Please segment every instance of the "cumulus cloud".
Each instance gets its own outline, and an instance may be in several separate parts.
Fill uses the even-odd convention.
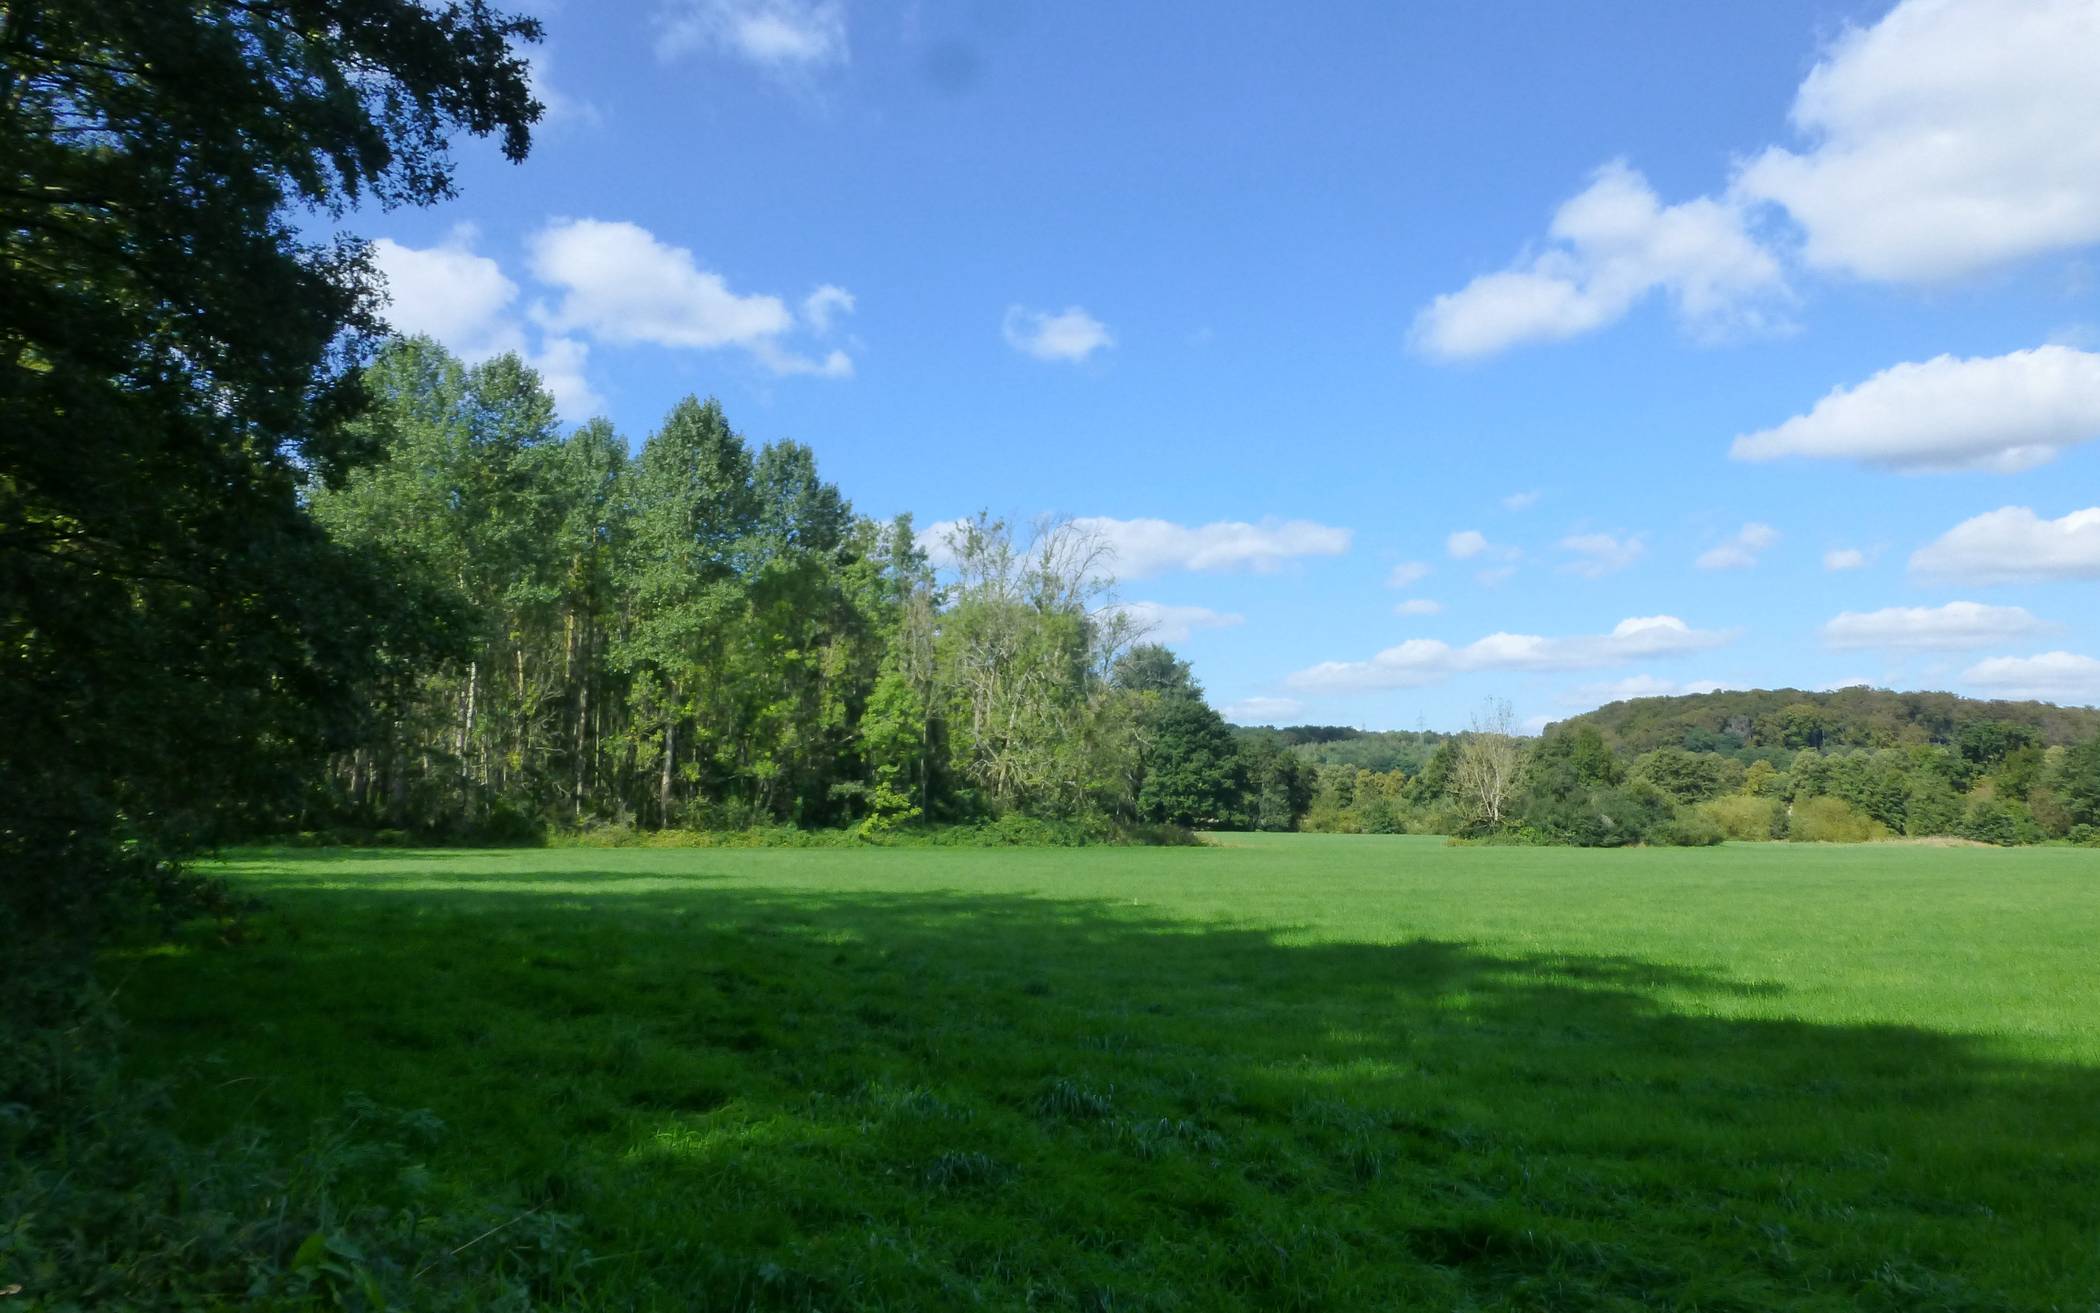
[[[684,0],[660,11],[656,49],[660,58],[670,59],[702,50],[729,55],[777,76],[798,75],[848,61],[850,54],[844,6],[836,0]]]
[[[1550,224],[1546,250],[1514,268],[1478,277],[1457,292],[1440,295],[1417,315],[1412,335],[1415,346],[1426,355],[1446,361],[1483,357],[1523,343],[1566,339],[1616,322],[1652,291],[1667,294],[1684,324],[1703,334],[1770,322],[1769,305],[1788,296],[1779,262],[1750,235],[1736,206],[1705,197],[1665,207],[1644,176],[1621,160],[1600,167],[1586,189],[1562,204]]]
[[[1825,552],[1823,559],[1824,568],[1828,571],[1839,572],[1861,569],[1870,563],[1871,557],[1868,552],[1857,548],[1835,548]]]
[[[373,243],[374,260],[387,286],[387,322],[399,334],[427,334],[470,362],[508,351],[523,351],[524,337],[510,310],[521,289],[504,274],[497,260],[474,252],[475,232],[471,227],[459,227],[436,247],[417,249],[383,237]]]
[[[1803,232],[1803,257],[1814,266],[1877,280],[1915,282],[1947,279],[2100,239],[2100,94],[2100,10],[2086,0],[1903,0],[1871,27],[1848,29],[1832,44],[1798,89],[1789,119],[1809,145],[1800,152],[1774,146],[1751,160],[1734,180],[1734,196],[1781,205]]]
[[[1740,164],[1717,194],[1664,207],[1641,175],[1622,161],[1610,163],[1554,216],[1543,251],[1433,301],[1415,319],[1414,342],[1426,355],[1447,360],[1484,356],[1521,343],[1565,339],[1615,323],[1648,293],[1661,290],[1695,331],[1765,326],[1791,297],[1780,261],[1752,232],[1766,214],[1782,215],[1798,240],[1797,262],[1811,269],[1880,281],[1924,284],[1972,275],[2032,257],[2100,243],[2100,101],[2100,10],[2087,0],[1901,0],[1871,26],[1849,27],[1830,44],[1798,88],[1788,117],[1801,144],[1768,147]]]
[[[383,237],[374,242],[374,257],[389,291],[388,323],[397,333],[429,335],[470,365],[504,353],[515,353],[538,371],[561,416],[575,421],[604,409],[605,401],[584,375],[589,346],[573,337],[546,336],[536,351],[513,307],[520,294],[519,286],[503,273],[497,261],[474,252],[475,230],[462,226],[434,248],[413,248]]]
[[[1394,606],[1394,614],[1408,617],[1440,614],[1444,609],[1443,603],[1432,599],[1420,598],[1406,599]]]
[[[1134,635],[1148,641],[1171,644],[1187,641],[1196,631],[1234,627],[1244,623],[1245,616],[1235,613],[1222,613],[1202,606],[1166,604],[1152,601],[1115,602],[1102,609],[1108,613],[1119,615],[1129,623]]]
[[[549,337],[543,343],[541,349],[526,356],[528,363],[539,373],[543,385],[555,401],[558,414],[573,420],[604,412],[607,403],[589,382],[586,371],[590,347],[584,342],[570,337]]]
[[[1524,490],[1506,495],[1501,500],[1501,505],[1508,511],[1523,511],[1537,504],[1543,494],[1536,490]]]
[[[1748,522],[1728,541],[1710,548],[1695,560],[1697,568],[1708,570],[1747,569],[1756,565],[1762,553],[1776,543],[1781,535],[1772,526],[1759,522]]]
[[[1836,648],[1962,649],[1984,647],[2002,641],[2040,632],[2050,627],[2023,608],[2015,606],[1994,606],[1959,600],[1939,607],[1895,607],[1869,612],[1843,612],[1825,624],[1821,633],[1827,645]]]
[[[1993,357],[1964,359],[1950,355],[1889,367],[1854,387],[1834,389],[1809,411],[1778,426],[1737,437],[1730,453],[1737,459],[1762,461],[1789,456],[1844,459],[1905,471],[1987,470],[2013,473],[2046,462],[2068,448],[2100,436],[2100,355],[2057,344]]]
[[[1645,543],[1640,535],[1620,536],[1602,532],[1573,535],[1562,539],[1558,546],[1573,557],[1558,568],[1563,572],[1590,578],[1599,578],[1629,567],[1645,553]]]
[[[1079,306],[1071,306],[1056,315],[1015,305],[1008,308],[1002,322],[1002,334],[1009,345],[1029,356],[1042,361],[1083,361],[1096,351],[1114,346],[1114,339],[1106,326]]]
[[[2042,520],[2031,508],[2009,506],[1965,520],[1937,540],[1915,551],[1910,560],[1911,570],[1924,575],[1988,583],[2100,578],[2100,507],[2089,507],[2053,520]]]
[[[2060,650],[2029,657],[1992,657],[1970,667],[1962,676],[1966,683],[1978,689],[2003,696],[2049,700],[2061,703],[2089,704],[2100,701],[2100,659]]]
[[[1387,575],[1386,586],[1390,588],[1405,588],[1421,580],[1432,572],[1432,567],[1426,563],[1418,561],[1409,561],[1396,564]]]
[[[1295,689],[1323,692],[1350,692],[1419,687],[1474,671],[1561,671],[1603,668],[1634,661],[1713,649],[1733,639],[1731,632],[1695,630],[1676,617],[1665,615],[1624,619],[1607,634],[1553,637],[1495,632],[1458,648],[1437,640],[1410,639],[1362,661],[1322,663],[1293,674],[1285,682]]]
[[[773,374],[845,377],[852,373],[851,358],[836,349],[819,358],[799,354],[786,344],[797,320],[777,295],[734,293],[721,275],[701,268],[690,250],[663,242],[637,224],[586,219],[556,221],[534,235],[528,243],[533,276],[561,293],[557,304],[539,309],[537,317],[554,332],[586,332],[601,342],[623,345],[642,343],[700,351],[739,346]],[[850,294],[828,285],[814,293],[827,316],[844,308],[839,297],[850,303]]]
[[[1241,724],[1262,724],[1275,725],[1285,719],[1297,716],[1303,710],[1303,704],[1298,700],[1286,697],[1254,696],[1220,707],[1221,714],[1230,722]]]
[[[817,356],[802,354],[789,345],[798,322],[777,296],[738,296],[720,276],[700,269],[689,251],[662,242],[635,224],[563,219],[545,227],[527,242],[532,276],[560,296],[552,308],[541,301],[521,312],[522,290],[495,259],[475,251],[476,233],[463,225],[434,247],[414,248],[384,237],[374,243],[374,259],[388,287],[390,324],[398,333],[430,335],[471,365],[505,352],[516,352],[538,371],[564,417],[575,422],[606,405],[586,376],[593,346],[645,343],[684,349],[741,348],[772,374],[845,378],[854,372],[851,357],[836,348]],[[826,283],[802,301],[801,322],[814,332],[827,332],[854,307],[852,293]]]

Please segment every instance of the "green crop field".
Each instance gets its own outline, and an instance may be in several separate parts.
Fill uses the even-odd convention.
[[[368,1190],[412,1247],[419,1210],[481,1200],[497,1230],[471,1243],[527,1272],[540,1303],[606,1308],[1581,1309],[2095,1309],[2100,1301],[2100,860],[2081,850],[1733,845],[1708,850],[1447,848],[1434,839],[1233,835],[1200,849],[591,850],[241,853],[219,869],[265,903],[233,945],[203,931],[112,963],[137,1067],[169,1078],[180,1125],[199,1138],[259,1124],[288,1159],[361,1127],[410,1160]]]

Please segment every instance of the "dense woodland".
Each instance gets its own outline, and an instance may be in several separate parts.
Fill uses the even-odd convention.
[[[1510,734],[1505,716],[1458,736],[1309,727],[1240,733],[1281,742],[1313,771],[1314,787],[1302,828],[1346,832],[1451,834],[1500,841],[1616,846],[1635,843],[1694,844],[1739,840],[1861,841],[1889,837],[1953,837],[2000,845],[2048,841],[2100,842],[2100,711],[2041,703],[1972,700],[1945,693],[1898,693],[1861,687],[1822,693],[1781,690],[1731,691],[1619,702],[1560,724],[1531,741]]]
[[[295,813],[248,822],[518,838],[549,829],[851,827],[870,838],[913,824],[1006,822],[1003,833],[1101,835],[1147,826],[1291,829],[1308,801],[1305,769],[1277,743],[1234,738],[1182,661],[1135,633],[1109,597],[1113,561],[1101,545],[1059,522],[1016,528],[982,515],[938,545],[948,566],[937,573],[907,516],[884,523],[859,516],[799,443],[748,444],[716,403],[687,398],[638,444],[598,420],[564,433],[535,374],[510,355],[468,369],[431,341],[390,343],[364,375],[369,401],[353,432],[376,458],[341,481],[307,487],[312,514],[336,546],[389,569],[414,622],[360,736],[315,773]]]

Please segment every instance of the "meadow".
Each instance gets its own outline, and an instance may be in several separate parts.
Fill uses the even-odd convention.
[[[2100,1296],[2100,860],[2081,850],[1731,844],[1711,849],[1456,848],[1405,836],[1248,835],[1193,849],[245,851],[215,869],[262,904],[231,942],[209,927],[110,960],[137,1071],[169,1081],[177,1124],[198,1141],[260,1127],[287,1158],[376,1135],[386,1153],[338,1153],[322,1171],[372,1177],[370,1213],[431,1252],[416,1278],[435,1292],[471,1256],[540,1305],[615,1308],[2094,1310]],[[466,1199],[485,1210],[490,1234],[419,1240],[418,1221]],[[335,1272],[360,1253],[346,1221]]]

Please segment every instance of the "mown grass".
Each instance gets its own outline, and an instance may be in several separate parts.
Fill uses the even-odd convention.
[[[112,962],[139,1071],[174,1075],[183,1130],[201,1139],[253,1122],[289,1145],[355,1093],[388,1107],[432,1110],[449,1128],[421,1166],[455,1193],[572,1218],[564,1282],[542,1301],[603,1308],[1579,1309],[2094,1309],[2100,1303],[2100,861],[2081,851],[1737,846],[1706,850],[1453,849],[1409,838],[1277,835],[1195,850],[250,852],[223,864],[236,886],[267,901],[242,944],[198,938]]]

